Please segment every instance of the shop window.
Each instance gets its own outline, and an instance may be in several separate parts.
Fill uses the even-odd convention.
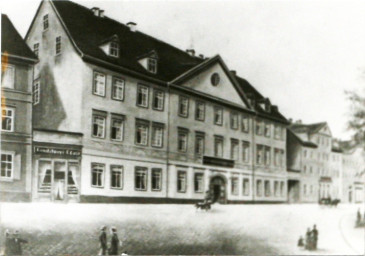
[[[92,163],[92,172],[91,174],[92,178],[91,185],[94,187],[103,187],[104,185],[104,174],[105,166],[104,164],[96,163]]]
[[[123,166],[111,166],[111,182],[110,187],[116,189],[122,189],[123,187]]]
[[[243,188],[242,192],[243,190],[243,195],[247,196],[251,193],[249,193],[250,189],[249,179],[245,178],[243,180]]]
[[[135,170],[135,188],[136,190],[145,191],[147,190],[147,168],[143,167],[136,167]]]
[[[262,196],[262,180],[257,180],[256,183],[256,195],[260,197]]]
[[[231,191],[232,195],[238,195],[238,179],[237,177],[233,177],[231,181]]]
[[[265,189],[265,197],[269,197],[271,194],[270,181],[268,181],[266,180],[264,185]]]
[[[203,182],[204,175],[202,173],[195,173],[194,178],[194,191],[197,193],[202,193],[203,191],[204,180]]]

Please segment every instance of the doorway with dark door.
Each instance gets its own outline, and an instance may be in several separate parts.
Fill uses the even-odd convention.
[[[225,179],[219,176],[214,176],[216,177],[211,178],[209,188],[213,202],[218,202],[222,204],[226,203],[226,184]]]

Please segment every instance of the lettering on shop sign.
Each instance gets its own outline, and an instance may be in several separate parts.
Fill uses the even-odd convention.
[[[218,166],[225,167],[233,168],[234,166],[234,160],[226,159],[217,158],[213,157],[204,156],[203,159],[203,164],[208,165]]]
[[[67,156],[76,157],[81,156],[81,151],[79,150],[68,149],[64,149],[45,147],[40,147],[36,146],[35,148],[34,146],[34,152],[40,154],[44,154],[56,156]]]

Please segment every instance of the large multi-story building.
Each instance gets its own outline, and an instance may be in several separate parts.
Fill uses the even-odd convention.
[[[300,120],[290,126],[288,145],[289,158],[287,158],[289,171],[292,170],[296,170],[301,173],[300,178],[301,183],[299,189],[300,200],[304,202],[317,202],[319,199],[324,198],[332,197],[333,185],[333,180],[330,165],[330,158],[332,150],[332,136],[329,128],[326,122],[313,124],[302,124]],[[296,185],[294,192],[298,189],[298,185]],[[299,184],[298,180],[295,184]],[[298,191],[294,193],[298,195]]]
[[[228,69],[220,56],[209,58],[195,55],[194,50],[183,51],[138,31],[135,23],[122,24],[104,15],[104,11],[97,8],[89,9],[69,1],[42,1],[26,36],[27,44],[37,52],[40,60],[35,69],[35,83],[33,110],[33,189],[33,200],[55,200],[101,202],[170,202],[175,201],[187,202],[203,199],[207,190],[218,202],[241,202],[248,201],[283,202],[287,201],[286,168],[286,120],[274,106],[247,82]]]
[[[1,77],[1,157],[0,184],[0,201],[29,201],[31,190],[31,156],[32,128],[31,124],[32,108],[32,99],[33,65],[37,60],[37,56],[32,52],[19,34],[7,15],[2,14],[1,23],[1,60],[2,64]]]

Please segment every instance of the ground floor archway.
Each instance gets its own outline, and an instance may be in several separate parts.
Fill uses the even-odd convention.
[[[215,176],[210,179],[209,189],[210,195],[210,196],[213,202],[217,202],[223,204],[225,204],[227,200],[226,197],[226,181],[223,177],[219,176]]]

